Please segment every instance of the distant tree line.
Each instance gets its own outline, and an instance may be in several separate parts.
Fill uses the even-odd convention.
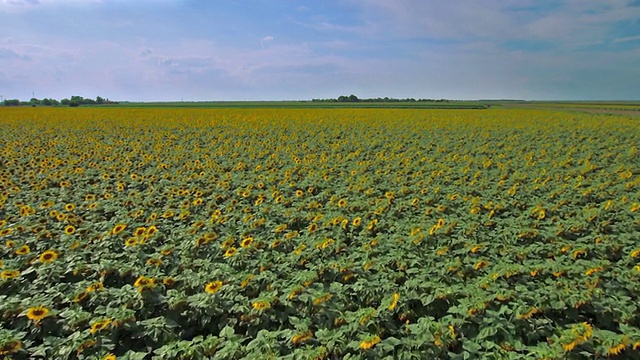
[[[22,101],[18,99],[6,99],[2,102],[4,106],[67,106],[76,107],[82,105],[94,105],[117,104],[117,102],[98,96],[94,99],[89,98],[85,98],[81,96],[71,96],[71,98],[65,98],[59,101],[55,99],[47,98],[42,99],[32,98],[28,101]]]
[[[442,99],[421,99],[409,98],[401,99],[385,97],[383,98],[373,98],[359,99],[356,95],[350,94],[352,95],[346,96],[342,95],[337,98],[319,99],[312,99],[313,102],[450,102],[450,100]]]

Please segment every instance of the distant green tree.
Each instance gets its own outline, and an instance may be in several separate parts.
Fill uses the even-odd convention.
[[[19,106],[20,104],[20,100],[18,99],[5,99],[4,101],[4,105],[7,106]]]

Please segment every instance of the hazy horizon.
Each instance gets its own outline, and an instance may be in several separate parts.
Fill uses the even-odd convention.
[[[24,0],[1,0],[0,13],[0,95],[5,99],[53,98],[60,99],[77,95],[89,98],[101,97],[122,101],[243,101],[307,100],[353,94],[361,98],[391,97],[465,100],[488,99],[559,100],[638,100],[640,89],[640,0],[489,1],[345,0],[326,2],[283,0],[216,1]]]

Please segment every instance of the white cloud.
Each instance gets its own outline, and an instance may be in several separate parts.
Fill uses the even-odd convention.
[[[633,41],[639,41],[640,39],[640,35],[636,36],[634,36],[619,38],[613,40],[614,43],[628,42]]]
[[[517,1],[487,0],[481,2],[470,0],[426,1],[418,0],[351,0],[362,8],[364,19],[376,18],[375,26],[368,26],[369,36],[376,36],[410,38],[425,38],[460,41],[488,40],[495,41],[522,40],[533,40],[572,44],[592,42],[606,38],[610,31],[610,27],[618,22],[635,21],[640,17],[640,6],[634,6],[633,0],[568,0],[552,2],[542,1]],[[340,26],[331,26],[324,24],[325,29],[340,30]]]

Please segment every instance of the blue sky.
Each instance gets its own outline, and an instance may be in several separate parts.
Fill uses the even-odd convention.
[[[223,1],[131,0],[0,0],[0,94],[5,98],[62,98],[77,95],[93,98],[98,95],[115,100],[167,101],[174,100],[271,100],[326,98],[352,94],[362,97],[477,99],[498,98],[525,99],[599,99],[638,100],[640,96],[640,0],[335,0],[251,0]]]

